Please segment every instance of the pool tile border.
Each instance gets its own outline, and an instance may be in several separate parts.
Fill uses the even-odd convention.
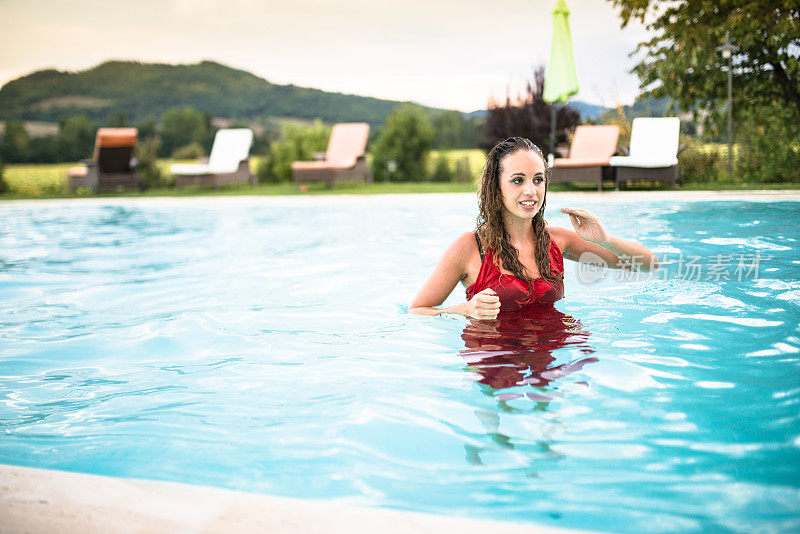
[[[475,197],[475,193],[415,193],[411,194],[365,194],[268,196],[263,195],[211,196],[185,197],[89,197],[61,199],[36,199],[0,200],[0,207],[7,206],[30,207],[80,205],[94,206],[155,205],[219,206],[230,205],[293,205],[310,202],[329,204],[333,200],[374,202],[378,199],[393,199],[399,197],[433,198],[438,197]],[[762,202],[785,201],[800,201],[800,190],[725,190],[721,191],[668,191],[578,192],[550,192],[549,196],[561,203],[586,201],[591,202],[601,201],[617,202],[662,201],[745,201]]]

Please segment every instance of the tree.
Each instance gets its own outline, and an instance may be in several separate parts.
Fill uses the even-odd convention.
[[[726,31],[730,31],[730,39],[737,48],[733,55],[734,110],[767,106],[786,105],[792,107],[794,116],[800,118],[800,6],[796,0],[678,0],[667,2],[651,0],[608,0],[619,9],[623,28],[633,19],[647,23],[647,28],[655,34],[650,40],[640,43],[635,52],[645,52],[644,59],[632,70],[639,76],[642,88],[652,95],[672,97],[686,111],[698,107],[702,109],[717,109],[727,98],[727,67],[716,48],[724,42]]]
[[[60,121],[60,127],[56,142],[57,146],[57,156],[60,161],[76,161],[91,156],[94,145],[97,126],[85,115],[77,115]]]
[[[171,108],[167,110],[162,118],[162,127],[160,133],[162,142],[161,155],[171,155],[177,149],[194,142],[204,145],[208,137],[210,128],[209,117],[188,106],[183,108]]]
[[[445,111],[434,114],[431,120],[433,131],[433,148],[440,149],[473,148],[478,147],[482,138],[483,124],[481,119],[468,117],[457,111]]]
[[[3,138],[0,147],[0,155],[6,162],[17,163],[27,161],[30,151],[30,138],[22,121],[10,120],[5,123]]]
[[[378,179],[385,178],[398,181],[419,181],[425,179],[425,158],[431,147],[433,132],[429,120],[419,107],[409,105],[398,108],[388,116],[385,125],[371,149],[372,159],[371,171],[374,177]]]
[[[710,133],[722,131],[728,119],[722,110],[727,100],[727,63],[716,48],[724,42],[726,30],[736,49],[732,55],[734,137],[739,149],[736,156],[737,176],[744,181],[800,181],[800,148],[796,141],[800,133],[800,6],[796,0],[677,0],[669,2],[657,2],[653,0],[608,0],[619,8],[622,28],[633,18],[645,23],[654,36],[650,40],[640,43],[635,51],[644,53],[643,60],[632,70],[639,76],[642,88],[651,96],[671,96],[682,110],[699,110]]]
[[[0,194],[2,194],[8,192],[10,188],[9,187],[3,176],[4,170],[4,164],[1,158],[0,161]]]
[[[549,140],[552,106],[543,100],[544,76],[544,67],[535,68],[533,80],[527,84],[525,93],[514,100],[509,96],[503,106],[490,102],[485,125],[485,135],[483,147],[489,149],[503,139],[514,136],[528,138],[546,153],[551,149]],[[572,129],[580,123],[580,115],[578,111],[568,106],[559,106],[557,110],[556,123],[556,144],[567,140],[567,130]]]
[[[126,112],[123,110],[118,110],[107,117],[105,121],[105,126],[110,127],[124,127],[128,126],[128,121]]]

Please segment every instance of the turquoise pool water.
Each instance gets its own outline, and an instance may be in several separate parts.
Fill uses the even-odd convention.
[[[566,265],[566,298],[557,304],[557,313],[534,315],[499,324],[474,324],[462,319],[407,316],[405,308],[449,241],[474,224],[475,202],[469,195],[85,202],[0,205],[0,462],[116,476],[181,481],[294,497],[338,499],[348,503],[622,532],[799,531],[800,517],[800,204],[793,202],[613,202],[601,198],[580,204],[597,212],[611,232],[646,243],[667,262],[655,279],[623,279]],[[570,224],[558,211],[568,201],[553,193],[548,200],[551,224]],[[463,299],[463,289],[456,289],[451,302]]]

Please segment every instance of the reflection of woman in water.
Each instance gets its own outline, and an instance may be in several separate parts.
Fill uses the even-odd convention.
[[[568,215],[575,230],[547,225],[544,219],[548,170],[541,151],[527,139],[512,137],[497,144],[488,155],[480,188],[478,225],[475,231],[462,234],[450,245],[409,307],[408,312],[425,315],[455,313],[481,320],[498,319],[498,314],[534,306],[550,305],[563,296],[563,257],[576,261],[600,258],[610,267],[649,269],[657,266],[656,256],[646,247],[633,241],[625,241],[608,234],[593,213],[579,208],[567,208],[560,210]],[[466,287],[467,301],[445,309],[435,308],[443,303],[459,281]]]
[[[500,411],[507,412],[529,411],[533,400],[532,410],[546,411],[556,387],[550,383],[566,375],[579,370],[585,365],[597,361],[587,341],[589,334],[576,319],[560,312],[552,305],[526,306],[516,311],[501,313],[494,321],[472,320],[466,326],[462,335],[466,347],[461,353],[484,393],[498,401],[497,410],[477,409],[475,413],[485,428],[492,443],[488,448],[513,449],[526,448],[534,455],[543,455],[547,458],[561,458],[563,454],[551,448],[548,425],[542,425],[540,438],[532,440],[530,434],[518,440],[500,431]],[[487,447],[465,442],[466,459],[469,463],[482,464],[481,454]],[[551,366],[556,358],[551,352],[565,347],[582,355],[567,363]],[[507,402],[527,396],[530,401],[512,407]]]
[[[551,353],[557,349],[567,347],[578,350],[587,355],[594,352],[587,343],[588,333],[577,320],[557,310],[552,306],[532,306],[515,313],[502,314],[498,321],[474,321],[466,326],[462,335],[466,348],[460,352],[477,375],[476,380],[489,388],[488,392],[503,401],[522,396],[520,392],[494,394],[496,390],[528,385],[538,389],[546,386],[555,379],[581,369],[583,365],[598,360],[593,357],[584,357],[566,364],[550,367],[555,358]],[[525,394],[536,402],[550,400],[547,396],[534,390]]]

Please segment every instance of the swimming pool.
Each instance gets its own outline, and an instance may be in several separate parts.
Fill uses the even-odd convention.
[[[566,298],[557,304],[558,314],[503,328],[475,326],[462,319],[407,316],[404,309],[448,243],[474,224],[475,199],[468,195],[269,198],[6,204],[0,207],[0,419],[0,463],[204,484],[292,497],[337,499],[348,503],[613,531],[796,530],[800,527],[800,228],[797,202],[608,201],[604,195],[579,204],[598,213],[610,232],[644,242],[668,262],[654,279],[624,279],[566,265]],[[570,197],[553,193],[547,200],[551,223],[569,225],[558,211]],[[463,289],[457,289],[451,302],[463,299]]]

